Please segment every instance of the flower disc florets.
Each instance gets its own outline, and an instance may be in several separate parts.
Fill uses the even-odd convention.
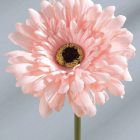
[[[69,44],[65,45],[59,49],[56,55],[56,59],[59,64],[65,67],[66,67],[70,68],[75,66],[79,64],[80,64],[81,60],[82,62],[83,57],[83,53],[79,46],[75,44]]]

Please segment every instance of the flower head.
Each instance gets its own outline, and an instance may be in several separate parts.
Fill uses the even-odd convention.
[[[53,110],[60,111],[64,104],[66,94],[67,92],[69,104],[72,106],[73,110],[77,116],[81,117],[87,114],[91,117],[96,114],[96,109],[95,104],[103,105],[108,100],[108,96],[105,89],[110,93],[117,96],[122,96],[125,94],[123,84],[118,80],[127,81],[131,81],[131,77],[127,68],[127,60],[134,57],[135,48],[131,44],[133,36],[128,30],[122,27],[126,19],[124,16],[114,16],[115,7],[113,6],[108,7],[102,11],[101,5],[97,4],[94,5],[91,0],[62,0],[62,2],[55,2],[55,0],[50,0],[50,2],[46,1],[41,2],[42,11],[36,11],[32,9],[29,9],[31,19],[26,19],[26,24],[16,23],[16,28],[18,32],[11,33],[9,37],[12,42],[27,50],[18,50],[7,53],[6,56],[11,56],[8,61],[11,65],[7,67],[6,71],[15,74],[17,81],[16,87],[22,86],[23,93],[27,94],[31,94],[35,97],[40,97],[40,105],[39,110],[42,117],[46,117],[51,114]]]

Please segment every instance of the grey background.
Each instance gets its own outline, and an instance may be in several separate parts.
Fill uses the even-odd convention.
[[[16,88],[15,85],[16,81],[14,75],[6,73],[5,70],[8,65],[7,61],[9,57],[2,57],[3,54],[10,51],[20,49],[20,47],[13,44],[7,37],[9,33],[16,31],[15,26],[14,26],[16,22],[20,22],[25,23],[25,21],[29,16],[27,8],[33,8],[37,10],[41,10],[40,4],[40,0],[0,0],[0,140],[54,140],[58,139],[63,140],[73,140],[74,132],[74,123],[72,107],[68,105],[68,101],[66,99],[65,105],[60,114],[54,111],[48,118],[44,119],[41,117],[38,110],[39,106],[39,98],[34,98],[30,95],[25,95],[21,92],[21,88]],[[109,94],[110,100],[106,102],[105,106],[97,106],[97,115],[92,118],[86,116],[82,118],[82,140],[140,140],[140,78],[139,74],[140,70],[139,62],[140,63],[140,21],[140,0],[94,0],[94,4],[101,4],[104,8],[108,6],[115,5],[116,9],[115,15],[123,15],[127,17],[127,20],[124,26],[134,34],[134,40],[132,44],[137,48],[136,57],[129,61],[129,70],[133,78],[133,82],[124,82],[126,94],[123,100],[118,97],[113,96]]]

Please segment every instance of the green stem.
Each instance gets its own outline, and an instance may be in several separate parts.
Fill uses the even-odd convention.
[[[75,115],[75,140],[81,140],[81,118],[77,117],[76,113]]]

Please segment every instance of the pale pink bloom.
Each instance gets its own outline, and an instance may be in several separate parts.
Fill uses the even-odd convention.
[[[74,112],[77,116],[81,117],[87,114],[91,117],[96,114],[96,109],[95,104],[103,105],[108,100],[108,96],[104,89],[105,89],[110,93],[117,96],[122,96],[125,94],[124,87],[120,81],[131,81],[132,79],[127,68],[127,60],[134,57],[135,48],[131,44],[133,36],[128,30],[122,27],[126,19],[124,16],[114,16],[115,6],[110,6],[103,10],[100,4],[95,4],[90,0],[62,0],[62,2],[55,2],[55,0],[50,0],[50,2],[44,1],[41,2],[42,11],[36,11],[32,9],[29,9],[31,19],[26,19],[26,24],[16,23],[16,28],[18,32],[11,33],[9,37],[12,42],[27,50],[18,50],[7,53],[6,56],[11,56],[8,61],[12,65],[7,67],[6,71],[15,74],[17,81],[16,87],[22,86],[23,93],[27,94],[31,94],[35,97],[40,97],[40,105],[39,110],[42,117],[44,118],[51,114],[54,109],[59,112],[64,105],[66,93],[67,93],[69,103],[72,107]],[[62,46],[70,43],[77,44],[83,51],[84,57],[80,64],[72,68],[69,68],[59,65],[56,60],[56,53]],[[91,91],[92,97],[89,91]]]

